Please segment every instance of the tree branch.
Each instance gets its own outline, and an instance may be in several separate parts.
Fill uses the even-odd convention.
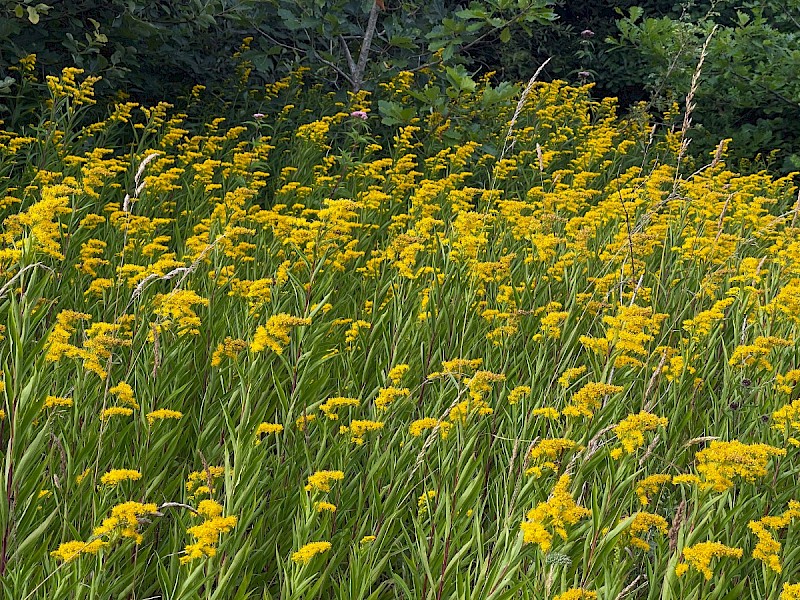
[[[324,64],[332,68],[348,82],[352,85],[353,81],[352,77],[346,73],[334,63],[323,58],[317,51],[312,48],[312,51],[317,59]]]
[[[356,75],[357,67],[344,37],[340,34],[339,39],[342,47],[352,76],[351,83],[354,79]]]
[[[369,17],[362,44],[356,69],[353,75],[353,91],[358,92],[361,86],[369,55],[370,48],[377,24],[379,5],[377,0],[373,4],[369,13]]]

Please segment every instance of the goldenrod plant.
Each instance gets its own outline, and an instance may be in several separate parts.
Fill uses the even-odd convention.
[[[733,172],[725,162],[727,140],[701,165],[685,154],[684,131],[662,130],[641,111],[620,119],[614,100],[593,101],[590,87],[532,81],[521,98],[486,105],[488,83],[454,94],[447,114],[433,111],[388,128],[378,122],[375,103],[416,94],[418,73],[402,72],[374,97],[363,91],[340,103],[301,84],[303,71],[262,91],[263,110],[245,122],[209,119],[199,130],[166,103],[146,107],[122,101],[101,121],[90,110],[94,80],[73,69],[49,80],[50,105],[27,135],[0,132],[0,457],[0,584],[3,598],[323,599],[800,599],[798,456],[800,421],[800,223],[794,178]]]

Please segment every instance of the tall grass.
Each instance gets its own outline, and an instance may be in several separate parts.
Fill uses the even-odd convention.
[[[677,160],[690,171],[682,132],[656,131],[645,118],[618,119],[613,101],[594,102],[589,89],[559,82],[531,84],[524,103],[496,101],[488,87],[453,97],[447,112],[433,112],[386,135],[376,120],[349,116],[381,98],[403,101],[419,91],[404,73],[371,101],[363,92],[341,106],[283,81],[267,90],[262,115],[242,124],[212,121],[197,135],[166,105],[148,108],[122,104],[105,121],[85,122],[92,89],[74,74],[50,81],[51,107],[30,135],[0,134],[0,185],[3,222],[0,255],[3,387],[0,582],[7,598],[410,598],[451,599],[792,598],[798,580],[797,501],[798,323],[800,316],[800,255],[792,179],[733,173],[724,162],[724,143],[711,164],[675,178]],[[514,141],[500,156],[512,116]]]

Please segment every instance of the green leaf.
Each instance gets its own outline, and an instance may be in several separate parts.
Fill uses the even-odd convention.
[[[446,67],[446,74],[447,80],[451,83],[453,87],[462,92],[471,92],[476,88],[477,84],[467,72],[463,65],[459,65],[455,67]]]

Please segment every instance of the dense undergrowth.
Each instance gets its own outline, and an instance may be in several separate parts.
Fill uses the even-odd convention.
[[[642,117],[617,118],[613,101],[592,102],[589,87],[536,83],[523,98],[508,99],[488,85],[454,94],[446,117],[436,111],[388,136],[378,134],[372,111],[377,100],[402,104],[418,87],[404,72],[373,98],[362,92],[345,105],[299,85],[300,74],[267,87],[261,112],[245,123],[211,121],[197,134],[166,104],[145,108],[123,103],[105,120],[86,122],[93,81],[67,70],[49,82],[52,97],[37,126],[22,134],[0,133],[2,384],[0,515],[0,582],[8,598],[508,598],[576,600],[582,598],[800,598],[798,456],[800,357],[795,343],[800,315],[800,230],[793,179],[731,172],[725,164],[725,141],[705,166],[688,163],[681,130],[665,131]]]

